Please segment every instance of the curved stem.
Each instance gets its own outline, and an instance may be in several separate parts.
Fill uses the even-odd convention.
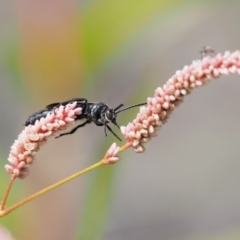
[[[9,195],[10,191],[14,181],[16,178],[12,176],[7,188],[7,189],[3,198],[3,202],[2,200],[0,207],[0,211],[4,210],[4,208],[6,204],[7,199]]]
[[[92,165],[89,167],[85,168],[85,169],[74,174],[54,184],[49,186],[38,192],[28,197],[9,207],[3,210],[2,208],[0,211],[0,217],[6,216],[8,214],[14,210],[25,204],[30,201],[60,186],[82,175],[104,164],[102,160],[97,163]],[[6,193],[5,196],[7,195]],[[10,189],[9,187],[8,189]],[[13,180],[12,181],[13,183]],[[3,204],[2,205],[3,207]]]
[[[121,147],[120,146],[119,153],[131,147],[132,145],[133,144],[128,142],[126,143]]]
[[[13,205],[5,209],[4,208],[6,201],[10,191],[12,184],[15,179],[13,176],[9,184],[6,192],[1,205],[0,212],[0,217],[6,216],[8,214],[21,206],[46,193],[70,181],[94,169],[103,165],[106,165],[104,159],[103,159],[99,161],[99,162],[92,165],[60,181],[45,188],[34,194],[27,197]],[[119,150],[119,152],[121,152],[125,150],[131,146],[131,143],[125,143]]]

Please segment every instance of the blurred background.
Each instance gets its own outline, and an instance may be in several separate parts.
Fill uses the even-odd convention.
[[[160,0],[67,0],[36,0],[0,1],[0,163],[0,194],[3,195],[10,177],[4,170],[10,147],[23,128],[23,124],[30,115],[42,109],[48,104],[82,96],[91,101],[102,101],[115,107],[121,103],[129,105],[145,101],[148,96],[152,96],[155,88],[162,85],[179,69],[200,57],[199,50],[204,46],[210,45],[218,52],[240,50],[240,1]],[[121,154],[122,161],[113,166],[103,167],[87,174],[27,204],[0,220],[0,225],[8,229],[17,240],[137,240],[141,239],[156,240],[240,240],[240,152],[239,148],[240,132],[239,121],[240,117],[239,102],[240,89],[239,76],[235,75],[214,80],[208,85],[193,92],[175,112],[156,138],[149,143],[145,154],[136,154],[129,150]],[[121,143],[111,134],[105,137],[103,128],[99,128],[92,124],[79,130],[73,135],[50,141],[40,151],[28,177],[24,180],[15,182],[8,201],[9,205],[59,180],[100,160],[112,142]],[[139,109],[133,109],[121,114],[118,119],[119,125],[125,125],[134,118]],[[119,136],[119,129],[113,128]]]

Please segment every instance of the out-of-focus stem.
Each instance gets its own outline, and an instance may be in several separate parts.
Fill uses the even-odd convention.
[[[16,179],[14,175],[13,174],[9,183],[6,191],[0,206],[0,211],[3,211],[6,204],[7,199],[9,195],[11,188],[15,179]]]

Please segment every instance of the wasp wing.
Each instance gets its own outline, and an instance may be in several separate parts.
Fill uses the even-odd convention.
[[[46,109],[50,110],[60,105],[66,106],[66,105],[75,101],[77,101],[79,105],[81,103],[85,104],[87,102],[85,98],[74,98],[72,99],[67,101],[55,103],[50,104],[46,106]]]
[[[50,110],[51,109],[52,109],[61,104],[60,102],[58,103],[53,103],[46,106],[46,109]]]

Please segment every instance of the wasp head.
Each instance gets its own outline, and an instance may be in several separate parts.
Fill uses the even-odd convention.
[[[113,109],[109,108],[105,113],[104,119],[105,117],[106,122],[109,122],[107,123],[111,122],[119,128],[120,128],[116,121],[117,116],[116,109],[117,108]],[[122,104],[121,105],[122,107]]]
[[[121,140],[112,130],[108,124],[110,122],[117,126],[120,130],[120,126],[119,126],[116,121],[118,113],[119,113],[128,109],[139,106],[146,105],[146,103],[142,103],[134,105],[121,109],[120,108],[124,105],[122,104],[121,104],[115,108],[114,109],[110,108],[105,104],[102,103],[97,106],[95,106],[95,111],[93,111],[93,112],[95,116],[94,123],[99,126],[104,126],[105,135],[107,136],[107,134],[106,129],[107,129],[117,138],[121,141]],[[96,114],[98,111],[98,115]]]

